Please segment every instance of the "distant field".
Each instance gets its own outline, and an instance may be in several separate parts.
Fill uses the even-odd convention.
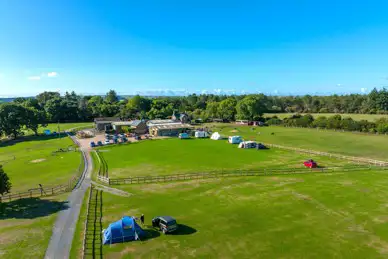
[[[43,258],[51,236],[54,222],[59,211],[66,208],[66,204],[65,200],[68,195],[67,193],[62,195],[53,197],[46,197],[41,199],[37,198],[25,199],[8,202],[0,204],[0,258],[12,259],[33,258]]]
[[[167,139],[163,140],[151,140],[119,146],[114,146],[101,148],[101,152],[108,165],[109,173],[109,177],[116,178],[143,175],[162,175],[182,173],[194,173],[214,171],[229,171],[271,168],[303,168],[303,161],[309,158],[319,161],[319,165],[326,167],[331,166],[340,166],[349,164],[349,161],[342,161],[325,157],[313,156],[276,149],[263,150],[249,149],[240,149],[235,145],[230,144],[225,140],[216,141],[208,139],[191,139],[187,140],[173,139]]]
[[[341,115],[343,117],[350,117],[355,120],[359,121],[360,120],[367,120],[372,122],[378,119],[383,118],[388,118],[388,115],[374,114],[338,114]],[[267,113],[263,115],[265,116],[263,117],[271,117],[276,115],[278,117],[282,119],[287,118],[285,117],[289,117],[294,113]],[[317,117],[322,116],[326,116],[326,117],[335,115],[335,113],[312,113],[311,115],[316,118]]]
[[[126,215],[139,217],[144,212],[148,236],[141,241],[128,242],[121,244],[107,245],[103,247],[104,258],[388,258],[388,234],[387,228],[388,208],[386,200],[388,180],[386,173],[369,171],[346,173],[281,176],[249,178],[219,179],[200,180],[162,184],[133,185],[119,187],[135,195],[128,197],[121,197],[103,193],[103,227],[107,228],[109,224]],[[176,218],[180,228],[176,234],[164,235],[151,227],[151,218],[158,215],[170,215]]]
[[[234,124],[207,124],[211,127],[213,125],[212,130],[217,131],[226,136],[235,135],[240,135],[249,140],[256,140],[269,143],[315,150],[336,153],[353,156],[359,156],[385,160],[388,161],[388,136],[380,135],[366,135],[347,132],[321,131],[316,129],[298,128],[288,128],[279,126],[263,127],[235,126]]]
[[[31,136],[22,139],[17,142],[12,141],[3,143],[0,147],[0,162],[3,166],[4,170],[8,175],[13,186],[11,192],[26,191],[31,188],[39,188],[38,183],[46,187],[67,183],[70,178],[76,174],[81,160],[81,155],[79,151],[62,152],[55,154],[52,153],[60,148],[67,148],[74,145],[71,139],[67,137],[58,138],[50,136],[39,136],[37,137]]]
[[[63,131],[75,128],[81,127],[85,127],[89,126],[91,127],[94,125],[90,122],[83,122],[81,123],[60,123],[58,128],[58,126],[59,125],[54,123],[52,124],[48,124],[48,126],[39,128],[39,133],[43,133],[44,131],[44,130],[48,129],[53,132],[55,131],[58,132],[58,129],[62,132]],[[32,134],[32,132],[28,132],[28,134]]]

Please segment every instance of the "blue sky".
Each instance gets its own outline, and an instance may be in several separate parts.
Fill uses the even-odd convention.
[[[122,94],[140,93],[145,94],[181,94],[195,92],[224,93],[261,92],[269,94],[301,94],[360,93],[388,85],[388,1],[346,1],[319,0],[225,1],[212,0],[181,1],[164,0],[154,1],[106,1],[68,0],[64,1],[42,0],[0,0],[0,96],[33,95],[46,90],[73,91],[83,94],[101,94],[113,89]]]

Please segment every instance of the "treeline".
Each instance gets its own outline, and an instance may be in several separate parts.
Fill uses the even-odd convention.
[[[388,114],[388,92],[385,88],[381,90],[374,89],[367,95],[352,94],[340,96],[336,95],[328,96],[268,96],[261,94],[230,96],[209,95],[205,94],[198,95],[194,94],[182,97],[161,97],[149,98],[138,96],[122,99],[112,89],[104,96],[82,96],[72,92],[62,96],[56,92],[44,92],[33,98],[16,98],[12,102],[0,104],[0,134],[16,137],[22,134],[23,129],[29,129],[36,133],[39,127],[51,122],[72,122],[91,121],[96,117],[109,117],[116,116],[125,119],[144,119],[167,118],[175,112],[187,112],[192,119],[201,119],[205,121],[209,119],[221,119],[227,121],[232,121],[237,119],[252,120],[262,120],[261,116],[265,113],[290,112],[295,113],[351,113]]]
[[[335,115],[327,117],[325,116],[320,116],[316,118],[309,114],[304,115],[296,114],[282,120],[275,116],[267,119],[266,123],[269,125],[282,125],[288,127],[298,127],[311,128],[328,129],[337,130],[352,131],[370,133],[375,133],[384,134],[388,133],[388,118],[381,118],[373,122],[365,120],[356,121],[349,117],[342,118],[341,115]]]

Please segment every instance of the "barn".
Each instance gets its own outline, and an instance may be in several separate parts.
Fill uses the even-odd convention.
[[[132,130],[130,131],[139,135],[147,133],[148,129],[145,121],[143,120],[134,120],[132,121],[127,121],[113,122],[112,125],[113,129],[117,132],[122,132],[122,127],[125,126],[129,127]]]
[[[112,130],[112,124],[113,122],[117,122],[121,121],[120,118],[112,117],[103,117],[99,118],[96,118],[94,119],[95,129],[100,132],[103,131],[107,131]]]

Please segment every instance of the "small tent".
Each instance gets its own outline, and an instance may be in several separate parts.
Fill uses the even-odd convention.
[[[217,132],[216,132],[212,134],[211,137],[212,140],[221,140],[222,139],[221,135]]]
[[[243,141],[241,136],[229,136],[228,141],[229,143],[234,144],[238,144],[242,142]]]
[[[205,138],[209,137],[209,136],[208,132],[204,131],[195,131],[195,137],[198,138]]]
[[[123,218],[115,222],[110,224],[108,228],[104,230],[103,237],[103,244],[108,244],[121,243],[123,242],[139,240],[141,236],[145,234],[139,225],[138,225],[133,217],[125,216]]]

